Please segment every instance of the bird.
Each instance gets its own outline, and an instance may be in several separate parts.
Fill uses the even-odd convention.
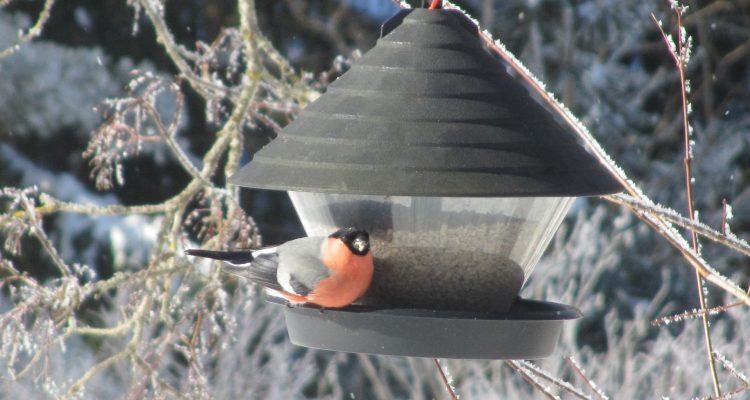
[[[224,261],[222,270],[246,278],[265,287],[271,294],[286,299],[291,306],[309,303],[326,309],[346,307],[361,297],[370,286],[374,272],[374,260],[367,231],[351,227],[340,229],[326,237],[308,237],[296,239],[275,247],[256,250],[218,251],[199,249],[189,249],[184,252],[188,255]]]

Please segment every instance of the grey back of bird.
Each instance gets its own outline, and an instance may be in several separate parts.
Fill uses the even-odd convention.
[[[277,252],[279,259],[277,274],[278,281],[282,286],[286,290],[299,295],[307,295],[315,286],[317,282],[330,276],[331,270],[323,264],[321,250],[326,237],[307,237],[290,241],[277,247]]]

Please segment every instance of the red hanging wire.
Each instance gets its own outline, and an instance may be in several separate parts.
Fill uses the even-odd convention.
[[[442,7],[442,0],[432,0],[432,1],[429,7],[429,10],[434,10]]]

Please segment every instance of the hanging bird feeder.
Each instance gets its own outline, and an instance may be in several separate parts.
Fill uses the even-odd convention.
[[[351,69],[334,82],[247,165],[230,178],[231,183],[245,187],[288,191],[308,236],[325,236],[341,227],[355,226],[369,231],[377,269],[370,290],[355,306],[322,312],[312,307],[283,308],[291,341],[303,346],[342,351],[425,357],[489,359],[540,358],[552,353],[564,320],[579,318],[581,312],[569,306],[520,299],[517,295],[570,207],[573,197],[613,193],[623,189],[604,167],[528,92],[484,46],[475,24],[459,11],[440,9],[405,9],[384,24],[378,44],[353,64]]]

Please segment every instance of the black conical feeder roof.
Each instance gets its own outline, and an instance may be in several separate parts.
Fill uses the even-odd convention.
[[[231,183],[241,186],[267,189],[354,194],[430,196],[574,196],[605,194],[622,190],[621,186],[598,161],[585,150],[569,129],[563,128],[543,106],[531,97],[529,91],[506,72],[505,67],[484,48],[475,25],[458,11],[414,9],[402,11],[383,26],[384,34],[375,47],[355,62],[349,70],[329,86],[326,93],[312,103],[270,143],[256,153],[252,161],[229,179]]]

